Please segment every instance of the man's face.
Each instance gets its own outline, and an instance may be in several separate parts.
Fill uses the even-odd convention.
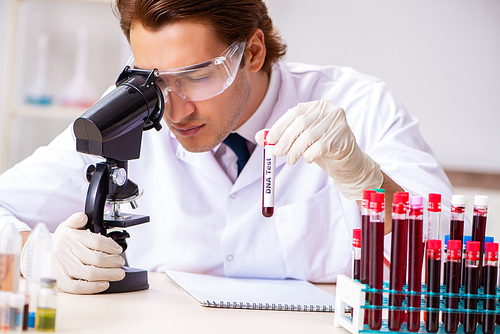
[[[245,68],[240,68],[232,85],[219,95],[203,101],[190,101],[183,99],[173,92],[166,94],[166,106],[164,118],[169,128],[186,150],[193,152],[204,152],[212,149],[222,142],[230,132],[242,124],[248,117],[241,118],[247,104],[250,93],[250,86],[246,75]],[[168,25],[160,30],[148,30],[138,24],[134,24],[130,32],[130,43],[134,55],[136,67],[149,70],[156,68],[160,70],[176,68],[197,64],[210,60],[221,55],[228,46],[216,39],[210,27],[207,25],[190,21],[183,21]]]

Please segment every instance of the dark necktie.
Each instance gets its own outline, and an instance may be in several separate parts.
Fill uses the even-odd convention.
[[[247,146],[247,142],[245,138],[236,133],[232,133],[222,142],[231,148],[238,158],[237,162],[238,168],[238,177],[247,162],[250,156],[250,154]]]

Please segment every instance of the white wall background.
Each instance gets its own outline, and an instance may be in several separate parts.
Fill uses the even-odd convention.
[[[18,77],[15,83],[14,97],[17,104],[22,103],[37,71],[37,40],[42,33],[47,35],[49,48],[47,71],[47,83],[57,105],[64,87],[73,77],[76,66],[87,66],[87,79],[94,86],[96,93],[100,95],[113,84],[123,68],[130,53],[128,45],[120,29],[118,22],[111,9],[111,1],[51,0],[22,0],[19,12],[17,66]],[[63,119],[51,119],[20,117],[13,123],[13,128],[17,135],[12,138],[10,166],[23,159],[32,153],[34,149],[49,142],[71,123],[71,118]],[[8,25],[7,9],[8,1],[0,0],[0,61],[0,71],[10,65],[4,63],[6,48],[6,33]],[[77,34],[80,29],[86,29],[88,33],[88,60],[86,64],[76,64]],[[42,107],[39,110],[42,115],[46,110]],[[7,86],[2,78],[0,85]],[[0,92],[6,94],[3,88]]]
[[[373,0],[369,1],[355,0],[267,0],[276,25],[289,45],[288,60],[324,64],[335,64],[352,66],[360,71],[382,78],[403,102],[410,113],[419,119],[421,131],[443,165],[448,169],[500,172],[500,48],[500,0]]]
[[[324,64],[349,65],[362,72],[382,78],[403,102],[411,114],[419,119],[421,131],[444,167],[450,169],[500,173],[500,45],[500,1],[496,0],[308,0],[266,0],[275,23],[288,45],[288,60]],[[51,38],[51,85],[56,91],[72,77],[76,29],[81,25],[88,25],[91,35],[91,53],[89,77],[100,91],[113,82],[123,64],[121,60],[122,39],[118,25],[108,4],[82,3],[74,1],[26,0],[23,10],[23,25],[21,38],[23,71],[23,86],[27,83],[34,64],[34,39],[38,30],[46,30]],[[36,147],[49,141],[65,124],[52,129],[50,123],[42,127],[38,125],[29,131],[23,131],[19,159],[28,154]],[[6,17],[7,1],[0,0],[0,71],[4,68]]]

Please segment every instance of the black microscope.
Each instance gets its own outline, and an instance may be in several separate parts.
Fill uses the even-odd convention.
[[[133,209],[137,208],[136,200],[142,195],[142,191],[135,183],[128,179],[128,160],[139,159],[143,131],[154,128],[159,131],[164,109],[163,93],[156,83],[159,74],[157,69],[150,71],[132,69],[127,65],[116,81],[116,88],[97,102],[75,121],[73,127],[78,152],[105,157],[105,161],[87,167],[85,173],[89,186],[86,198],[85,212],[88,217],[87,229],[112,238],[121,246],[124,253],[127,247],[126,239],[130,236],[123,228],[149,222],[149,216],[120,213],[120,204],[130,203]],[[123,280],[116,282],[110,282],[110,287],[103,293],[128,292],[149,289],[147,271],[128,267],[127,260],[124,269],[126,274]],[[105,212],[105,204],[111,205],[111,212]],[[108,233],[108,228],[113,230]]]

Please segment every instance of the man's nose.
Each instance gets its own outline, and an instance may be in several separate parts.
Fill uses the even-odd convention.
[[[195,111],[195,107],[193,102],[186,100],[182,98],[174,92],[168,92],[166,97],[167,101],[166,100],[167,108],[167,114],[170,120],[175,123],[179,123],[184,119],[189,116]]]

